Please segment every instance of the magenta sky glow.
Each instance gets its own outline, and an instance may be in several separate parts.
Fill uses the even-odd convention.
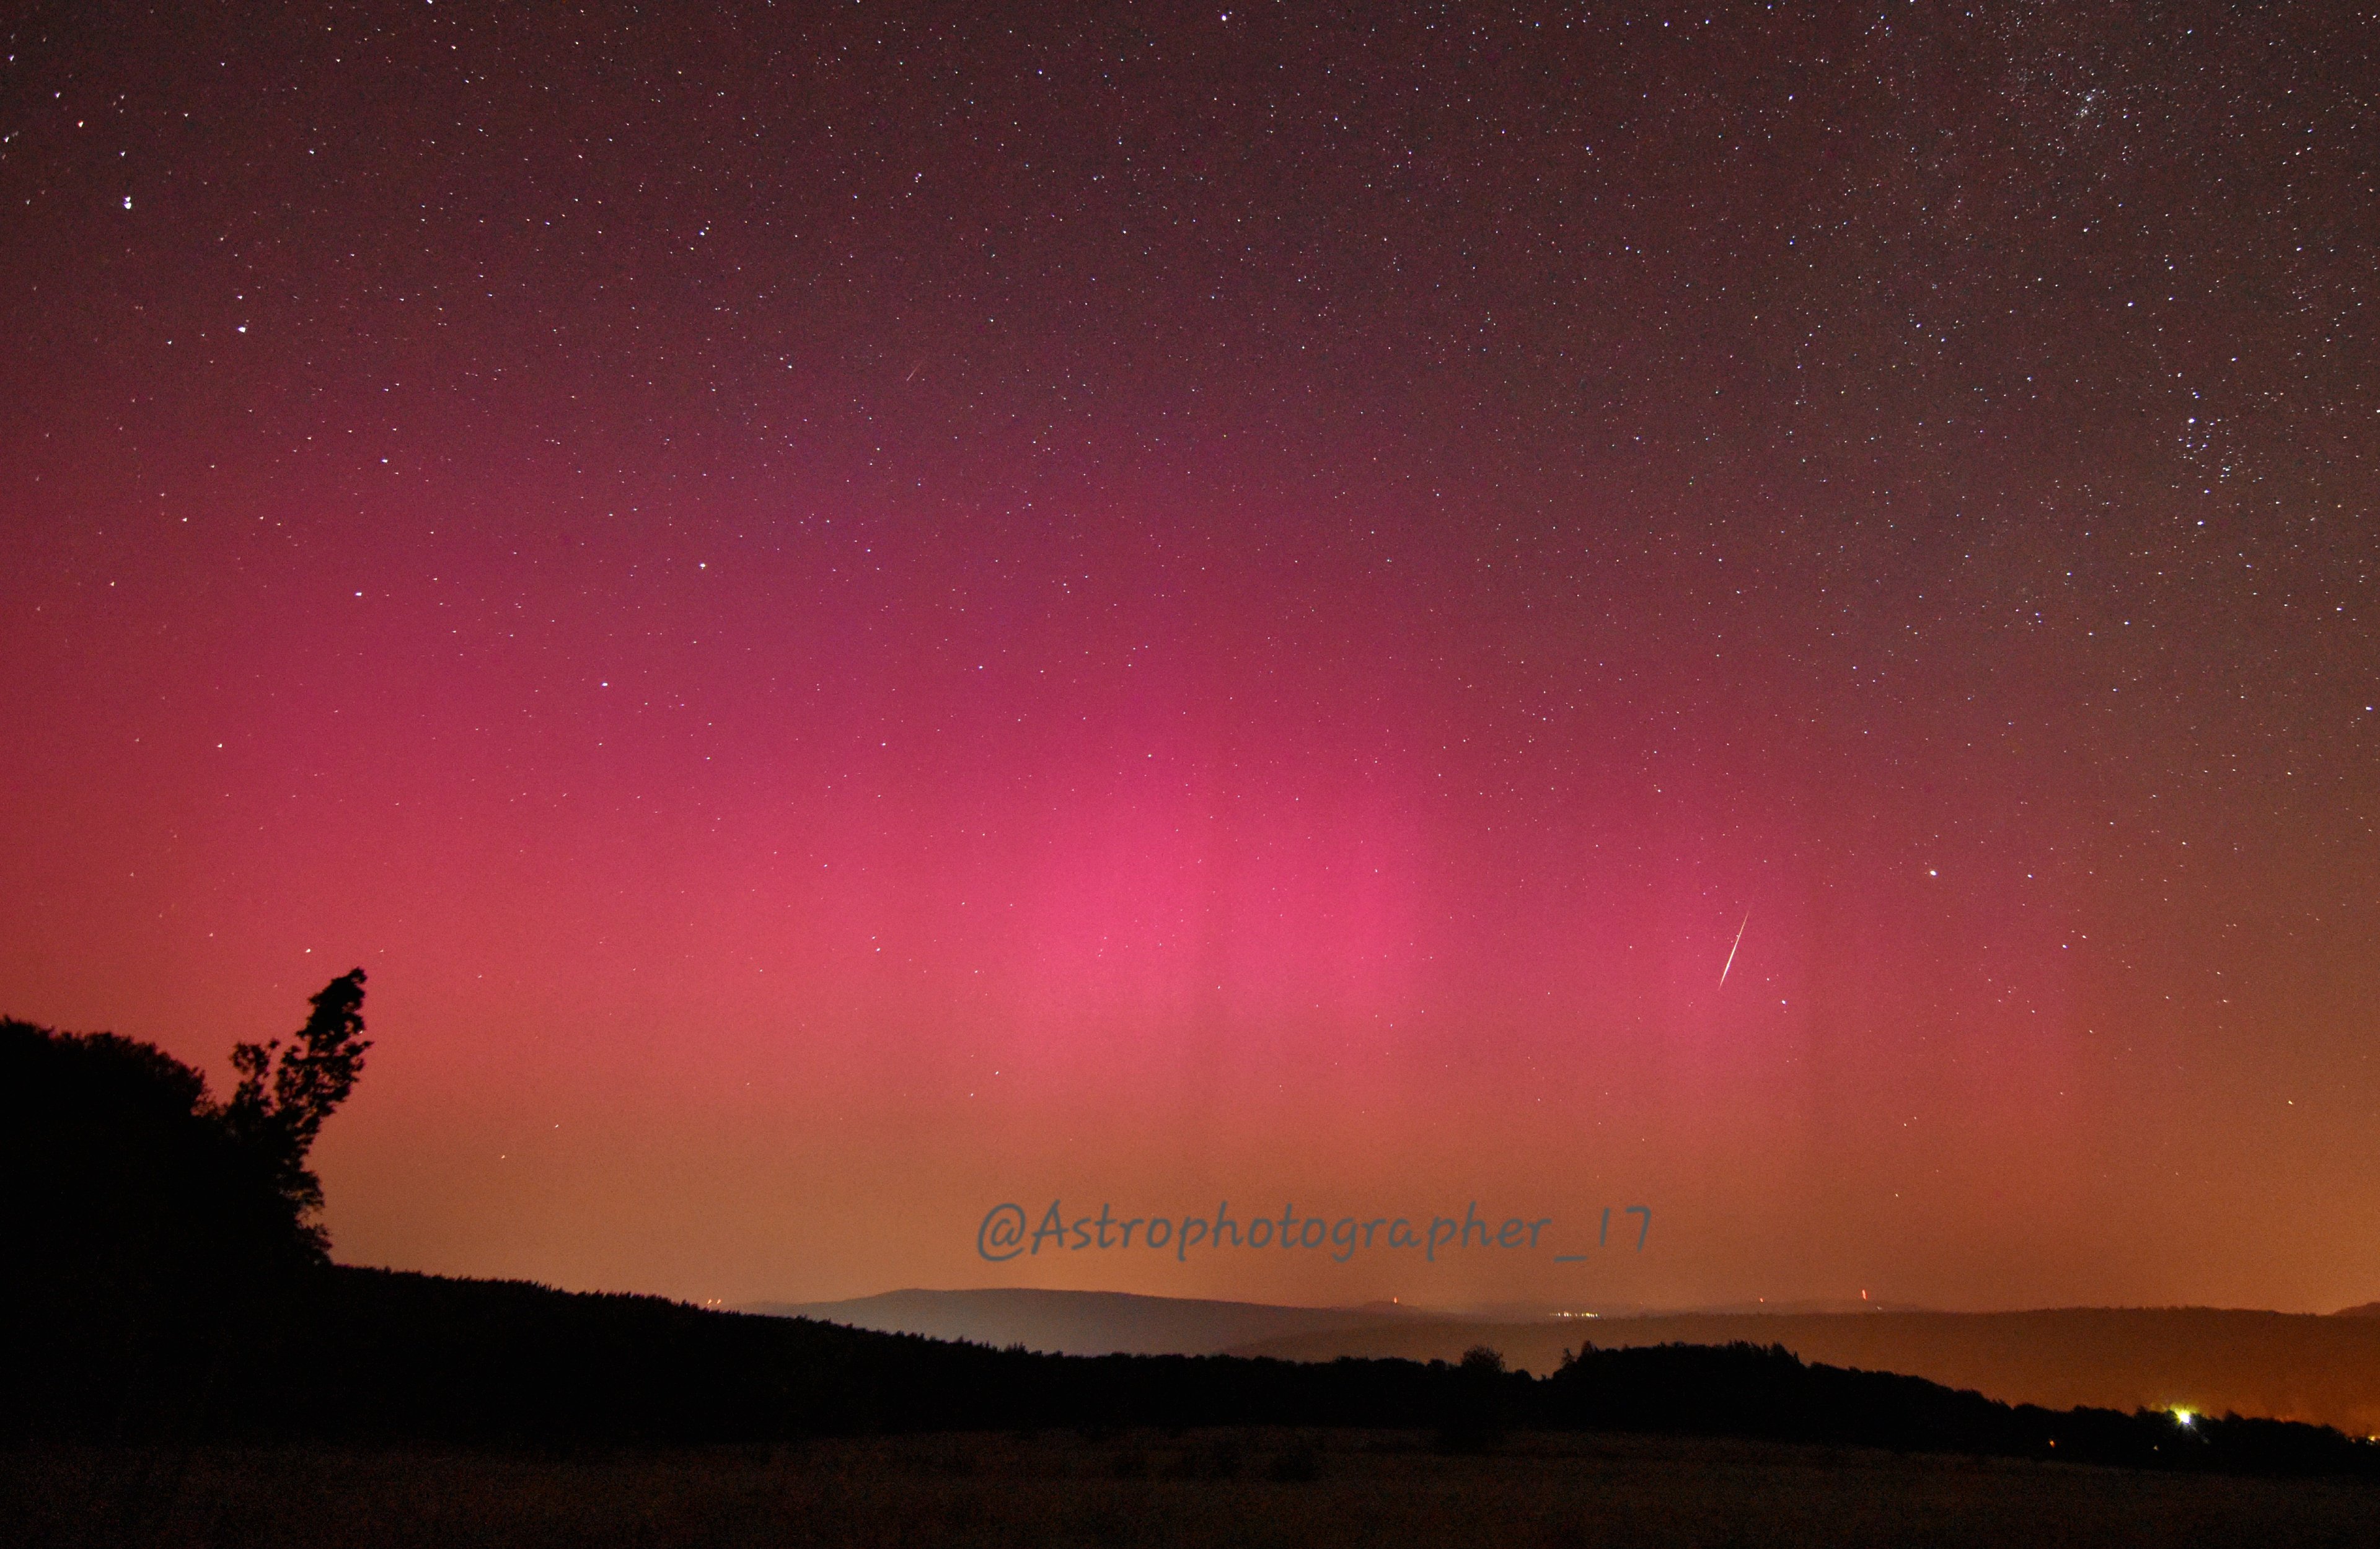
[[[343,1259],[731,1301],[852,1295],[905,1285],[1044,1284],[1283,1300],[1704,1301],[1876,1294],[1949,1307],[2198,1301],[2323,1310],[2380,1295],[2375,803],[2374,203],[2368,18],[2186,6],[2164,21],[1914,6],[1888,20],[1652,12],[960,14],[931,6],[763,7],[686,24],[600,5],[539,17],[370,4],[19,21],[0,85],[0,1010],[151,1038],[222,1075],[230,1042],[298,1025],[306,993],[361,963],[376,1051],[320,1155]],[[984,1210],[1051,1199],[1138,1214],[1484,1210],[1554,1218],[1583,1241],[1607,1205],[1656,1211],[1646,1251],[1586,1262],[977,1257]]]

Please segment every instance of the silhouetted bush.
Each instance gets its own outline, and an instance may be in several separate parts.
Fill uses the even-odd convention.
[[[1480,1344],[1468,1349],[1451,1371],[1444,1391],[1444,1410],[1435,1442],[1438,1450],[1453,1454],[1486,1450],[1504,1439],[1513,1404],[1515,1374],[1508,1373],[1500,1352]],[[1519,1376],[1520,1394],[1525,1398],[1528,1378]]]

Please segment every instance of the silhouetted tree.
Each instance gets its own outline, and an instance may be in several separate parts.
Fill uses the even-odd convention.
[[[221,1117],[229,1132],[270,1165],[275,1187],[295,1209],[299,1227],[319,1257],[327,1256],[327,1240],[320,1227],[307,1220],[323,1203],[319,1180],[305,1163],[326,1118],[351,1094],[371,1044],[361,1036],[365,973],[358,967],[335,979],[310,999],[311,1014],[292,1046],[285,1047],[280,1040],[236,1045],[231,1061],[242,1078]]]
[[[155,1422],[177,1402],[211,1388],[224,1351],[327,1256],[327,1239],[310,1217],[322,1204],[321,1187],[305,1162],[325,1119],[351,1093],[362,1063],[361,971],[335,979],[312,999],[313,1013],[291,1045],[240,1045],[233,1058],[242,1079],[228,1104],[212,1102],[203,1074],[151,1045],[109,1034],[72,1035],[0,1019],[0,1433],[22,1424],[82,1427]]]
[[[1470,1348],[1448,1374],[1450,1386],[1437,1442],[1439,1450],[1455,1452],[1475,1451],[1489,1446],[1502,1438],[1508,1422],[1509,1395],[1513,1381],[1500,1352],[1483,1344]]]

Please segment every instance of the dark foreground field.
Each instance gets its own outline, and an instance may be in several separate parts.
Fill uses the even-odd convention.
[[[2380,1490],[2368,1484],[2191,1475],[1710,1439],[1531,1435],[1478,1457],[1439,1455],[1421,1434],[1240,1429],[1159,1433],[930,1435],[578,1456],[282,1446],[140,1450],[55,1448],[0,1452],[0,1534],[24,1544],[207,1546],[618,1545],[1281,1545],[1300,1549],[1411,1544],[1493,1546],[1862,1544],[2370,1544],[2380,1542]]]

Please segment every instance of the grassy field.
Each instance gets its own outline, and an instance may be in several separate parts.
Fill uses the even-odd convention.
[[[1075,1434],[955,1435],[825,1441],[791,1446],[575,1456],[284,1447],[115,1452],[84,1448],[0,1453],[0,1538],[22,1544],[224,1546],[599,1545],[1280,1545],[1296,1549],[1408,1544],[1493,1546],[1862,1544],[2369,1544],[2380,1542],[2380,1489],[1731,1442],[1597,1436],[1519,1436],[1487,1456],[1439,1456],[1417,1434],[1241,1430],[1087,1437]]]

